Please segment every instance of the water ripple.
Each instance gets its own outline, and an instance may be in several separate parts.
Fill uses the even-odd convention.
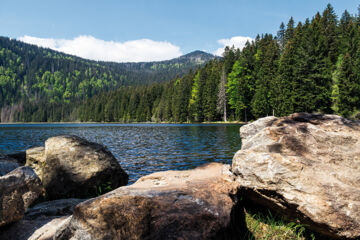
[[[34,146],[43,146],[45,140],[50,137],[65,134],[77,135],[90,141],[97,142],[106,146],[114,155],[122,166],[130,176],[130,183],[134,182],[140,177],[156,171],[169,170],[177,170],[190,169],[205,163],[214,162],[230,163],[235,152],[240,149],[241,143],[239,136],[239,129],[240,125],[224,124],[11,124],[7,125],[0,125],[0,153],[8,154],[18,152]]]

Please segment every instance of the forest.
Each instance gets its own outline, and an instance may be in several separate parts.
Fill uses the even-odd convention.
[[[18,98],[23,93],[15,91],[19,83],[15,81],[13,88],[5,88],[7,82],[2,79],[30,69],[26,67],[27,61],[18,60],[17,55],[1,50],[0,56],[6,54],[16,68],[12,69],[1,63],[0,68],[0,77],[2,112],[2,121],[45,122],[75,121],[98,122],[201,122],[224,121],[248,121],[269,115],[282,116],[297,112],[312,112],[337,114],[351,118],[360,118],[360,14],[352,15],[346,10],[339,18],[335,13],[333,7],[329,4],[322,13],[318,13],[310,19],[296,23],[292,17],[286,24],[281,23],[277,35],[267,34],[258,35],[252,42],[247,42],[242,50],[227,46],[222,58],[213,58],[204,65],[188,70],[185,75],[168,76],[168,81],[147,81],[134,85],[121,83],[129,77],[116,71],[111,72],[101,64],[91,62],[92,77],[87,81],[78,83],[73,91],[75,74],[89,74],[88,70],[77,72],[72,65],[61,66],[62,71],[51,71],[39,77],[36,73],[27,73],[21,89],[27,89],[28,84],[36,79],[33,89],[38,89],[31,98]],[[37,53],[23,51],[21,57],[25,58],[29,55]],[[58,81],[59,74],[66,76],[64,82]],[[16,94],[10,95],[3,94],[8,89]],[[62,61],[58,64],[53,67],[59,69]],[[91,64],[78,61],[74,61],[78,64]]]
[[[44,104],[51,105],[67,104],[71,102],[79,102],[101,93],[116,89],[122,86],[129,86],[150,84],[156,82],[163,82],[171,78],[184,75],[190,69],[204,64],[209,60],[214,58],[214,56],[200,51],[193,52],[175,59],[165,61],[140,63],[124,63],[102,62],[88,60],[48,49],[42,48],[4,37],[0,37],[0,98],[1,122],[22,120],[28,119],[25,116],[32,115],[32,112],[24,112],[24,106],[32,105],[40,107]],[[19,119],[15,116],[19,114],[25,115]],[[30,118],[38,119],[35,115]]]

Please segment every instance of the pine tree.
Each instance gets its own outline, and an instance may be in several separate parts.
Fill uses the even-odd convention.
[[[341,69],[343,64],[343,57],[345,57],[341,54],[338,58],[338,60],[336,64],[336,69],[333,71],[332,76],[332,81],[333,81],[331,94],[331,98],[332,104],[331,108],[336,114],[340,114],[339,109],[339,99],[340,95],[339,84],[339,78],[341,73]]]
[[[217,98],[217,111],[222,114],[223,114],[223,121],[226,122],[227,122],[227,98],[226,91],[227,79],[225,71],[225,69],[223,66],[221,77],[219,83]]]
[[[337,17],[333,8],[329,3],[326,8],[323,12],[320,22],[321,28],[321,35],[323,36],[324,40],[324,47],[323,51],[324,57],[326,57],[328,62],[328,66],[326,66],[330,69],[334,66],[337,60],[338,52],[338,48],[337,27]]]
[[[339,101],[338,105],[340,114],[348,118],[353,112],[359,108],[359,84],[357,83],[350,54],[347,53],[344,57],[341,67],[339,77]]]
[[[279,29],[277,33],[277,39],[281,53],[282,53],[284,49],[286,44],[285,41],[285,26],[283,22],[282,22]]]
[[[194,78],[191,93],[191,97],[189,101],[189,115],[191,120],[194,121],[202,121],[204,117],[203,116],[202,98],[204,85],[203,76],[203,75],[202,71],[198,71]]]
[[[204,120],[207,121],[213,121],[217,119],[218,119],[218,114],[216,109],[217,105],[217,98],[218,88],[219,84],[220,72],[218,68],[219,66],[217,60],[213,60],[205,67],[204,71],[206,72],[206,76],[207,76],[204,80],[205,82],[203,94],[202,99],[202,103],[204,116]]]
[[[285,32],[284,33],[284,47],[288,42],[289,40],[293,38],[294,34],[294,23],[295,25],[293,17],[291,17],[288,22],[286,28]]]
[[[251,104],[252,114],[257,118],[267,116],[272,114],[274,105],[271,98],[276,92],[271,90],[277,86],[274,86],[276,75],[277,67],[277,63],[279,55],[279,51],[278,46],[276,42],[271,35],[266,34],[259,42],[259,47],[255,56],[256,60],[255,73],[256,71],[256,84],[254,96]]]

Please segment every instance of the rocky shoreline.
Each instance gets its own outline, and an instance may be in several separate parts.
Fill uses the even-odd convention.
[[[325,239],[360,239],[360,122],[351,121],[335,115],[327,115],[299,113],[280,118],[267,117],[240,127],[242,147],[235,155],[231,166],[218,163],[211,163],[192,170],[157,172],[141,178],[133,184],[127,186],[128,176],[111,153],[105,147],[74,136],[59,136],[47,139],[44,147],[31,148],[24,153],[10,156],[0,155],[0,239],[63,239],[244,239],[247,233],[245,218],[245,209],[269,209],[290,221],[298,222]]]

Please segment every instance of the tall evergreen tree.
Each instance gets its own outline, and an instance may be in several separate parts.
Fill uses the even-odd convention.
[[[352,60],[348,52],[344,57],[341,67],[339,77],[339,99],[338,106],[340,114],[346,117],[350,116],[355,110],[359,109],[359,95],[360,93],[359,88],[360,86],[354,73],[353,65]]]
[[[259,42],[259,47],[255,56],[256,60],[256,66],[255,70],[256,74],[256,83],[255,92],[251,103],[252,109],[252,114],[257,118],[267,116],[272,114],[273,112],[271,96],[273,91],[271,90],[274,86],[276,74],[277,64],[279,53],[278,45],[271,35],[266,34]]]
[[[286,29],[284,33],[284,47],[288,42],[289,40],[293,38],[294,34],[295,26],[294,28],[295,24],[293,17],[291,17],[288,22],[286,28]]]
[[[227,96],[226,91],[227,79],[225,71],[225,68],[223,67],[220,80],[219,83],[217,98],[217,111],[221,114],[223,115],[223,121],[227,122]]]
[[[279,46],[281,52],[283,52],[284,48],[286,44],[285,39],[285,26],[283,22],[282,22],[279,29],[277,33],[277,39]]]

